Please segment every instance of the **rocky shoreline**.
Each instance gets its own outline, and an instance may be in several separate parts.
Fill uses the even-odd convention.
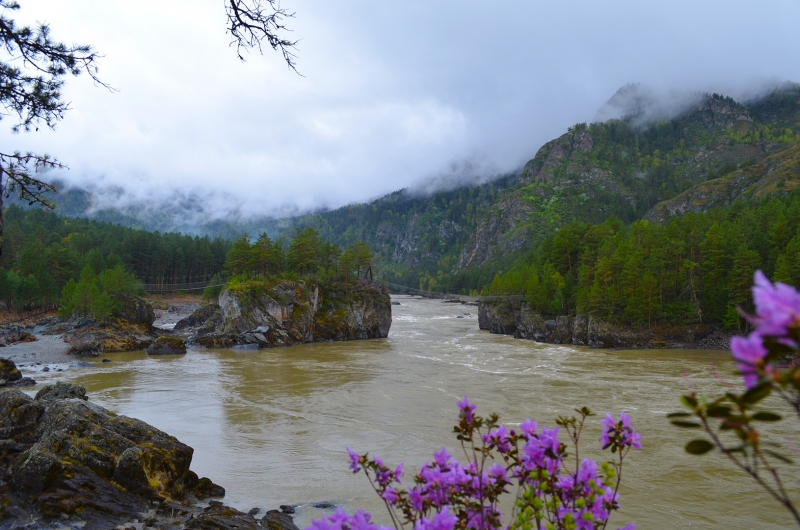
[[[635,329],[631,327],[612,324],[590,315],[559,316],[555,318],[546,318],[529,308],[525,301],[503,300],[501,301],[480,301],[478,305],[479,327],[492,333],[511,335],[519,339],[526,339],[544,343],[581,345],[593,348],[618,349],[662,349],[666,348],[728,350],[730,346],[731,334],[711,325],[696,324],[683,326],[661,326],[649,328]]]
[[[193,529],[243,529],[298,530],[292,520],[293,506],[282,506],[281,511],[271,510],[258,519],[261,509],[255,508],[245,513],[223,504],[225,490],[207,478],[200,478],[190,469],[193,449],[171,436],[139,420],[115,414],[89,401],[84,388],[77,385],[60,382],[40,388],[34,399],[16,389],[4,387],[0,391],[0,461],[3,470],[0,474],[0,530],[16,528],[64,528],[89,530],[115,528],[142,530],[148,528],[168,530]],[[2,360],[7,372],[16,370],[12,361]]]

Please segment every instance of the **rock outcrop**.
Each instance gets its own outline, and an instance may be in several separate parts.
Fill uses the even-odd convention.
[[[148,521],[147,527],[169,518],[170,528],[257,528],[254,517],[228,507],[217,506],[204,509],[196,507],[198,500],[212,496],[224,496],[224,489],[190,471],[193,449],[171,436],[139,420],[115,414],[88,401],[83,388],[72,384],[59,383],[42,388],[34,399],[15,389],[0,390],[0,459],[3,469],[0,484],[0,528],[49,528],[49,521],[90,530]]]
[[[519,339],[527,339],[550,344],[567,344],[587,346],[594,348],[619,348],[634,349],[667,348],[727,349],[729,337],[713,326],[699,324],[682,326],[635,329],[627,326],[615,325],[591,315],[560,316],[549,319],[530,309],[527,303],[521,300],[479,301],[479,328],[494,333],[511,335]]]
[[[103,353],[130,351],[146,349],[156,338],[152,325],[155,319],[155,314],[151,305],[140,297],[129,297],[122,300],[119,316],[102,322],[80,317],[72,317],[66,320],[47,321],[38,332],[45,334],[61,334],[64,341],[70,345],[69,353],[82,357],[96,357]]]
[[[227,289],[219,295],[219,304],[202,307],[175,326],[177,330],[190,330],[194,333],[189,343],[211,348],[220,347],[266,348],[300,343],[385,338],[388,334],[391,323],[391,302],[387,291],[379,285],[361,282],[345,292],[332,292],[327,294],[318,286],[299,281],[282,281],[273,285],[259,283],[233,290]]]
[[[0,347],[10,345],[21,342],[31,342],[36,340],[35,336],[20,326],[16,325],[11,325],[0,329]]]
[[[149,355],[174,355],[185,354],[187,350],[184,342],[180,338],[167,336],[162,336],[155,340],[151,345],[147,347],[146,353]]]

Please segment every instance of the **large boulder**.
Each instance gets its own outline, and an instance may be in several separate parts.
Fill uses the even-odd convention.
[[[155,320],[155,311],[150,303],[138,296],[130,296],[120,300],[121,309],[117,316],[126,320],[130,323],[143,325],[150,328]]]
[[[88,398],[84,387],[75,384],[58,381],[53,385],[47,385],[41,388],[37,393],[35,397],[35,401],[55,401],[61,399],[80,399],[86,401]]]
[[[261,520],[261,528],[265,530],[300,530],[294,523],[290,514],[279,512],[275,510],[267,513]]]
[[[139,420],[115,414],[86,400],[85,389],[76,385],[60,383],[42,389],[34,399],[17,390],[0,390],[0,450],[0,464],[6,471],[0,486],[0,527],[8,528],[32,518],[45,520],[68,518],[81,520],[86,529],[112,527],[125,522],[132,522],[150,509],[152,503],[181,502],[205,498],[211,493],[224,496],[224,490],[207,479],[200,479],[190,468],[193,449],[171,436]],[[187,513],[193,518],[193,509],[187,508]]]
[[[16,366],[14,362],[8,359],[0,358],[0,385],[4,385],[9,382],[20,380],[22,378],[22,374]]]
[[[162,336],[157,339],[147,348],[146,353],[149,355],[172,355],[185,354],[187,350],[186,346],[181,338],[166,336]]]

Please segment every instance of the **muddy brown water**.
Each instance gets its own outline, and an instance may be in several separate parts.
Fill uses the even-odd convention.
[[[721,376],[738,383],[728,352],[674,350],[612,351],[534,343],[478,331],[477,308],[398,295],[389,339],[306,345],[262,351],[196,350],[179,357],[149,358],[142,352],[106,355],[113,363],[93,363],[96,367],[34,374],[41,384],[61,379],[85,385],[92,400],[118,413],[143,419],[195,448],[192,469],[227,488],[226,502],[245,511],[251,508],[272,509],[281,504],[301,505],[295,520],[301,528],[329,511],[311,506],[325,500],[351,511],[363,507],[384,523],[383,508],[363,476],[350,473],[345,447],[382,457],[388,463],[406,462],[407,473],[429,460],[432,452],[446,445],[453,453],[456,447],[451,431],[456,415],[456,401],[466,394],[482,413],[496,411],[507,424],[517,424],[527,417],[553,427],[553,419],[585,404],[599,414],[626,410],[643,436],[644,449],[629,456],[621,491],[622,510],[613,520],[618,526],[634,520],[640,528],[783,528],[791,525],[780,507],[715,453],[698,458],[683,454],[682,446],[695,434],[670,427],[665,414],[679,409],[678,398],[688,380],[699,389],[722,391],[712,374],[712,364]],[[597,416],[584,434],[584,454],[599,457]],[[787,477],[797,493],[796,473]]]

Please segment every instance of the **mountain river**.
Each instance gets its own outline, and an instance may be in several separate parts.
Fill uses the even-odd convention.
[[[678,397],[690,385],[716,395],[724,391],[713,375],[714,364],[721,377],[740,385],[728,352],[673,350],[613,351],[544,344],[479,331],[476,307],[397,295],[389,339],[305,345],[260,351],[190,350],[186,356],[154,358],[140,352],[105,355],[114,361],[90,368],[34,374],[40,384],[62,379],[85,386],[91,400],[117,413],[139,418],[173,435],[195,449],[192,469],[228,489],[225,502],[244,511],[257,506],[263,511],[285,504],[299,505],[295,521],[301,528],[330,511],[312,506],[325,500],[351,511],[363,507],[385,524],[384,508],[363,475],[351,473],[345,447],[379,456],[390,465],[405,461],[406,478],[444,445],[458,457],[452,428],[457,416],[456,401],[466,394],[482,414],[497,412],[505,424],[517,424],[529,417],[551,427],[558,415],[572,415],[573,408],[587,405],[596,413],[584,433],[583,455],[599,457],[599,417],[625,409],[643,438],[644,450],[630,453],[624,469],[620,511],[612,521],[617,527],[634,520],[639,528],[785,528],[791,522],[778,504],[715,453],[696,458],[683,453],[683,445],[697,433],[672,427],[664,416],[680,408]],[[788,480],[797,493],[796,473]]]

